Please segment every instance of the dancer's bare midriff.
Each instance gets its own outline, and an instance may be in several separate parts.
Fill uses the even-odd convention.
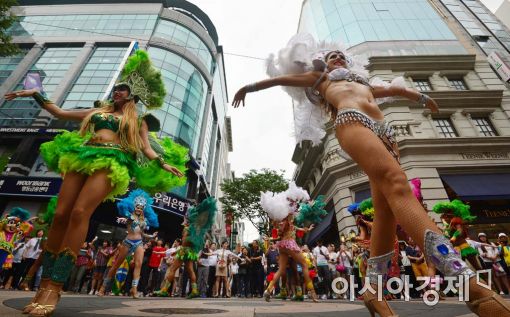
[[[119,134],[112,131],[108,129],[103,129],[96,131],[93,136],[90,140],[90,142],[97,143],[111,143],[120,144],[120,141]]]
[[[356,82],[342,81],[334,81],[326,80],[320,84],[318,88],[321,94],[328,103],[338,111],[345,109],[357,109],[364,113],[371,118],[378,121],[383,120],[384,116],[382,112],[379,108],[372,93],[371,87]]]

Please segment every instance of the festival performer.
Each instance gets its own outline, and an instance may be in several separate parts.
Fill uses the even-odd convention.
[[[157,231],[150,235],[145,234],[144,231],[150,228],[158,228],[159,224],[157,215],[152,207],[153,199],[149,194],[140,189],[137,189],[130,192],[128,196],[117,203],[117,208],[120,216],[117,220],[118,223],[127,225],[127,229],[128,233],[119,250],[119,253],[112,267],[104,279],[103,284],[98,292],[98,296],[104,296],[105,292],[110,290],[112,280],[117,272],[117,270],[125,260],[126,256],[133,254],[134,258],[134,268],[130,294],[134,298],[138,298],[137,286],[139,281],[144,252],[143,245],[143,238],[147,238],[151,239],[157,237]]]
[[[443,236],[436,224],[423,212],[423,208],[413,195],[405,174],[399,164],[399,154],[395,135],[389,123],[385,121],[383,113],[376,102],[376,98],[399,96],[421,103],[433,112],[439,111],[436,102],[425,94],[399,85],[379,85],[367,79],[368,73],[364,67],[363,62],[349,55],[338,46],[316,42],[311,35],[298,34],[291,39],[287,47],[280,51],[277,61],[269,60],[268,72],[271,78],[245,86],[237,92],[232,103],[236,108],[243,104],[247,93],[281,85],[293,97],[296,137],[299,142],[306,139],[317,145],[327,133],[322,128],[329,119],[325,114],[332,114],[335,122],[334,130],[341,148],[346,153],[345,158],[352,158],[368,176],[376,213],[372,229],[371,256],[368,262],[368,277],[376,290],[379,275],[386,275],[389,262],[394,254],[394,237],[397,221],[426,254],[427,260],[431,260],[445,276],[461,276],[469,278],[469,307],[473,312],[482,316],[510,316],[510,306],[498,295],[477,284],[475,274],[455,252],[449,240]],[[384,316],[395,314],[386,301],[377,301],[377,292],[371,290],[363,295],[366,306],[372,314],[377,313]]]
[[[0,222],[0,271],[10,255],[11,255],[14,248],[14,244],[29,234],[33,227],[29,221],[30,213],[28,210],[20,207],[14,207]]]
[[[460,254],[463,259],[467,259],[474,269],[479,270],[484,270],[478,259],[478,251],[470,245],[466,239],[468,239],[467,224],[477,218],[471,215],[470,210],[470,206],[463,203],[460,200],[456,199],[450,202],[440,202],[434,205],[433,210],[436,213],[441,215],[441,219],[445,221],[444,233],[445,237],[449,238],[454,247]]]
[[[21,97],[31,97],[44,109],[59,119],[81,121],[80,131],[70,132],[66,131],[55,137],[53,141],[44,143],[40,147],[41,154],[49,168],[64,175],[55,215],[49,234],[43,257],[42,289],[24,310],[34,316],[47,316],[53,314],[63,285],[67,279],[75,262],[77,253],[86,236],[90,217],[100,203],[125,193],[132,177],[136,178],[137,186],[151,193],[162,191],[168,191],[171,187],[184,185],[186,181],[184,177],[187,150],[177,145],[167,138],[160,141],[161,145],[151,141],[149,131],[158,131],[159,125],[155,117],[146,113],[139,116],[136,110],[136,102],[141,101],[147,109],[161,108],[165,94],[164,85],[159,72],[151,66],[147,52],[138,49],[128,60],[120,76],[121,83],[114,85],[111,102],[96,102],[97,109],[64,110],[48,99],[37,89],[24,90],[7,93],[4,98],[11,100]]]
[[[36,261],[32,265],[23,279],[19,286],[19,288],[26,291],[30,290],[30,286],[35,275],[39,269],[42,263],[43,255],[44,251],[42,251]],[[57,202],[57,197],[55,196],[50,199],[47,206],[46,211],[43,213],[38,215],[38,221],[46,226],[50,226],[53,220],[55,213]],[[41,246],[42,250],[45,250],[47,238],[43,237],[41,241]],[[38,292],[42,290],[39,286]]]
[[[301,188],[296,186],[294,182],[291,182],[287,191],[279,193],[266,192],[261,194],[260,204],[273,222],[273,226],[278,229],[279,235],[281,238],[276,244],[279,251],[279,269],[274,275],[263,295],[266,301],[270,301],[271,293],[277,282],[286,269],[290,258],[302,267],[306,288],[310,291],[313,302],[318,302],[312,281],[309,275],[308,267],[302,254],[300,249],[295,240],[297,231],[302,230],[307,232],[311,228],[299,228],[294,225],[294,216],[298,210],[300,202],[311,200],[308,193]],[[300,286],[296,286],[296,297],[303,297],[303,291]],[[321,202],[317,204],[320,206]]]
[[[197,206],[189,209],[188,210],[183,224],[182,243],[180,247],[177,251],[171,267],[167,269],[164,286],[158,291],[154,293],[155,296],[168,297],[170,288],[174,279],[176,271],[184,264],[190,279],[191,285],[191,291],[187,298],[191,299],[199,296],[195,272],[194,271],[193,262],[198,261],[198,254],[203,247],[205,234],[210,230],[214,221],[217,209],[216,200],[214,197],[208,197]]]
[[[320,223],[327,214],[327,211],[323,209],[325,205],[324,201],[324,196],[318,196],[316,200],[300,204],[299,212],[295,219],[296,229],[295,233],[296,239],[302,240],[305,234],[313,229],[314,225]],[[274,297],[278,299],[286,300],[288,296],[287,287],[287,270],[290,270],[291,274],[290,282],[292,287],[294,287],[301,284],[296,262],[289,258],[287,263],[287,267],[281,269],[279,277],[281,281],[280,293]],[[275,226],[271,231],[271,237],[270,239],[266,237],[267,242],[271,241],[276,242],[282,239],[282,232],[278,230],[279,224],[275,222]],[[310,252],[301,251],[305,260],[306,265],[309,270],[309,276],[311,275],[310,271],[313,267],[311,256],[313,257]],[[294,301],[302,301],[305,299],[301,288],[299,292],[295,292],[291,299]],[[272,272],[267,279],[268,283],[271,283],[274,279],[276,272]],[[272,285],[277,285],[278,281],[276,280]],[[272,290],[268,293],[271,295]]]

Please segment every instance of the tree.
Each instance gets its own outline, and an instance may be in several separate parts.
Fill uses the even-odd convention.
[[[20,52],[19,47],[15,44],[11,43],[12,37],[7,33],[7,29],[12,26],[12,24],[17,21],[17,17],[9,11],[11,7],[17,4],[16,0],[1,0],[0,3],[0,57],[16,55]]]
[[[233,219],[248,219],[258,230],[260,234],[267,234],[269,229],[269,219],[267,213],[261,208],[260,201],[260,193],[265,191],[278,192],[285,191],[288,187],[288,182],[283,175],[283,171],[278,172],[270,169],[263,169],[260,171],[252,170],[241,177],[226,181],[220,185],[224,196],[219,199],[223,205],[223,213],[230,214]]]

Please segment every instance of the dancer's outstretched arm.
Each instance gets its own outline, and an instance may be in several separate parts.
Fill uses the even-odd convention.
[[[66,110],[62,109],[50,100],[42,96],[38,90],[34,88],[35,89],[15,91],[5,94],[5,99],[9,101],[17,98],[18,97],[33,97],[36,101],[42,108],[46,110],[54,116],[60,119],[77,121],[81,121],[95,109],[71,110]]]
[[[175,167],[168,164],[164,162],[163,158],[156,153],[152,148],[149,141],[149,132],[147,123],[142,119],[140,130],[140,136],[142,140],[143,145],[142,152],[148,159],[152,160],[156,159],[160,161],[162,168],[178,177],[182,177],[185,175]]]
[[[245,106],[244,100],[247,93],[265,89],[277,86],[309,87],[312,87],[320,77],[322,73],[314,71],[315,72],[308,72],[300,74],[280,76],[263,80],[258,82],[247,85],[238,90],[234,97],[232,104],[235,108],[239,107],[241,103]]]
[[[410,100],[418,102],[423,104],[433,112],[438,112],[438,105],[433,99],[426,95],[416,90],[404,87],[392,86],[374,86],[372,92],[374,97],[377,98],[400,96],[404,97]]]

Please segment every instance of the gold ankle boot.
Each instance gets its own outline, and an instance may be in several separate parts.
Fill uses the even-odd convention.
[[[384,298],[383,296],[382,301],[378,301],[377,294],[373,294],[368,290],[362,294],[363,300],[365,305],[370,313],[371,317],[375,317],[376,312],[380,317],[398,317],[391,308]]]

